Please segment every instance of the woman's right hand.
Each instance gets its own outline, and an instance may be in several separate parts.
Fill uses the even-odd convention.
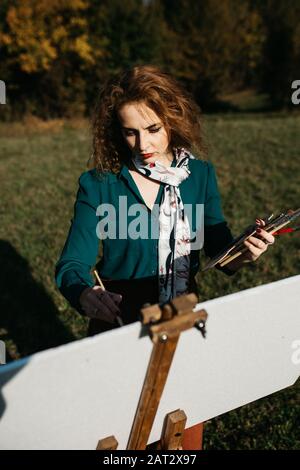
[[[104,290],[99,286],[97,285],[92,287],[88,287],[82,291],[79,300],[82,308],[88,317],[103,320],[110,323],[115,324],[116,316],[122,314],[118,306],[122,299],[122,295],[105,290]]]

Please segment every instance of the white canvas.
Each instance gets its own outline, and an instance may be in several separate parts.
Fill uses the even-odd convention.
[[[140,324],[136,323],[119,329],[42,352],[0,367],[0,449],[95,449],[99,439],[113,434],[119,442],[119,449],[125,449],[138,401],[152,347],[149,337],[140,337]],[[294,384],[299,376],[300,366],[300,275],[198,304],[196,309],[205,308],[209,316],[207,323],[207,338],[203,339],[200,332],[195,329],[185,332],[181,335],[172,366],[150,437],[149,443],[159,439],[165,414],[179,408],[184,410],[188,417],[188,427],[236,408]]]

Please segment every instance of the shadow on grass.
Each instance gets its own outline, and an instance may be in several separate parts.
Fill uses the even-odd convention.
[[[33,279],[28,262],[22,257],[18,253],[10,243],[0,239],[0,257],[1,261],[0,282],[0,310],[1,312],[0,327],[2,331],[1,339],[5,341],[6,336],[12,340],[16,346],[19,354],[23,357],[36,352],[67,343],[76,339],[59,318],[59,313],[55,305],[43,285]],[[11,357],[7,355],[7,362],[11,361]]]

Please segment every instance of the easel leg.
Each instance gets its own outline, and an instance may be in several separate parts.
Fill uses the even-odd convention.
[[[116,450],[118,446],[118,442],[114,436],[109,436],[109,437],[99,440],[98,443],[96,450],[104,450],[108,451],[109,450]]]
[[[177,410],[173,412],[166,415],[165,421],[160,442],[161,444],[161,448],[165,450],[181,450],[185,426],[187,419],[186,415],[183,410]]]
[[[183,443],[183,450],[202,450],[203,444],[203,433],[204,423],[200,423],[196,425],[191,427],[184,430]]]
[[[160,400],[167,378],[168,374],[176,348],[180,333],[166,340],[158,341],[153,347],[145,379],[136,413],[130,434],[126,450],[145,450]]]

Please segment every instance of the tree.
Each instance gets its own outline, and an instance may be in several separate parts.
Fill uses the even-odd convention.
[[[173,53],[165,60],[172,60],[171,66],[177,73],[180,78],[192,92],[201,105],[205,107],[210,106],[220,92],[241,88],[255,83],[256,74],[261,62],[262,51],[265,39],[264,25],[259,14],[248,1],[240,2],[232,0],[225,0],[221,2],[217,0],[203,0],[196,2],[189,0],[163,0],[165,20],[174,37]]]
[[[65,114],[71,111],[73,115],[77,106],[82,113],[84,102],[84,92],[85,84],[82,76],[85,69],[95,63],[95,56],[89,43],[89,39],[86,33],[87,21],[84,14],[87,7],[87,0],[54,0],[50,2],[46,0],[17,0],[5,4],[1,11],[2,15],[0,38],[2,60],[10,71],[8,83],[8,92],[14,114],[20,114],[26,112],[33,112],[46,117]],[[70,103],[78,103],[70,110]],[[83,96],[80,103],[79,95]]]
[[[261,89],[270,95],[274,107],[279,108],[283,106],[291,106],[291,84],[293,80],[300,78],[300,3],[296,0],[267,0],[262,3],[258,3],[258,7],[261,13],[267,33],[267,37],[263,53],[263,57],[264,65],[261,71]]]

